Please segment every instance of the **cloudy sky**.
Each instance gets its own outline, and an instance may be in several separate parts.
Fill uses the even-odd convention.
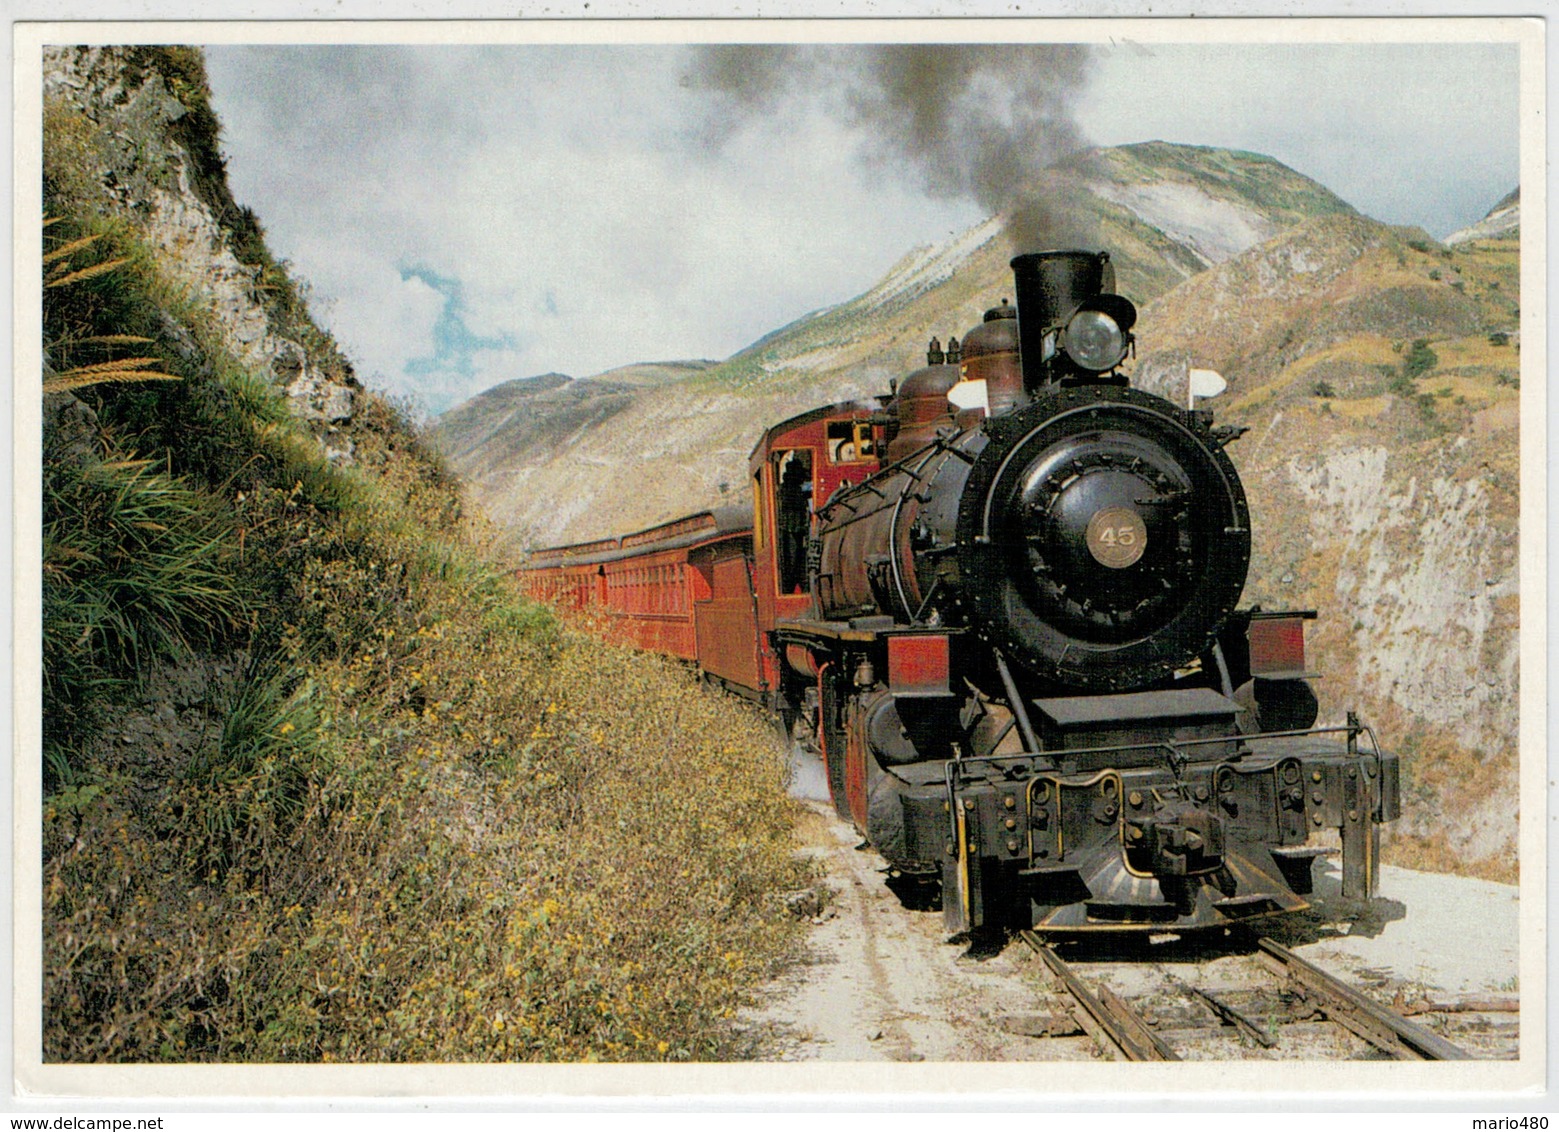
[[[335,333],[367,382],[439,412],[503,380],[554,370],[581,377],[635,361],[726,356],[797,316],[862,292],[911,247],[944,239],[987,215],[980,191],[937,149],[910,161],[888,142],[921,127],[918,115],[893,116],[900,74],[868,94],[838,76],[856,65],[846,53],[767,73],[803,79],[762,87],[770,56],[722,56],[727,86],[712,78],[708,57],[684,46],[218,46],[207,55],[235,196],[260,214],[273,249],[311,283],[316,312]],[[1318,180],[1365,213],[1391,223],[1420,225],[1438,238],[1475,220],[1518,182],[1517,50],[1507,45],[1200,45],[1157,43],[1098,45],[1066,58],[1075,68],[1059,101],[1041,114],[1058,137],[1103,145],[1158,139],[1263,152]],[[970,97],[1003,123],[1021,119],[1050,94],[1057,56],[1006,50],[967,91],[957,126],[970,123]]]

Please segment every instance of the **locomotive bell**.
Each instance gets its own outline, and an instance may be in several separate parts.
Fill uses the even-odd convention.
[[[1137,314],[1132,302],[1113,293],[1114,272],[1108,253],[1071,250],[1024,254],[1012,259],[1018,298],[1018,328],[1025,387],[1032,391],[1064,378],[1085,378],[1112,371],[1125,356],[1132,342],[1130,331]]]

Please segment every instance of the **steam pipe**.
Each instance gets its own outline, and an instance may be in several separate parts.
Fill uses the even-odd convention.
[[[1012,710],[1021,732],[1028,752],[1039,754],[1042,750],[1012,676],[1001,651],[993,648],[993,653],[1004,688],[1009,699]]]

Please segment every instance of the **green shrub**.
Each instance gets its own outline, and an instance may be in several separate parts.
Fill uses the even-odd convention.
[[[1438,364],[1439,358],[1430,347],[1427,338],[1415,339],[1402,365],[1402,375],[1410,380],[1430,371]]]
[[[314,684],[276,654],[248,659],[221,708],[220,736],[214,746],[200,751],[183,771],[177,795],[183,826],[196,834],[190,841],[191,857],[184,862],[198,877],[223,872],[237,863],[271,863],[282,842],[298,825],[312,793],[320,785],[326,752],[318,740],[319,716],[313,701]]]
[[[783,799],[783,753],[766,724],[674,663],[569,634],[548,645],[488,631],[489,617],[447,591],[395,665],[376,652],[318,666],[310,696],[314,777],[295,788],[264,773],[286,759],[279,735],[302,701],[260,674],[238,694],[248,721],[200,773],[212,799],[184,786],[177,815],[160,832],[130,818],[116,796],[57,795],[45,813],[46,846],[73,845],[45,856],[45,1050],[52,1060],[370,1061],[727,1059],[745,1051],[729,1021],[795,948],[801,930],[775,895],[814,881],[792,852],[790,804]],[[285,796],[291,824],[266,824]],[[198,855],[218,843],[231,849],[220,863]],[[229,817],[231,826],[207,828],[213,814]]]

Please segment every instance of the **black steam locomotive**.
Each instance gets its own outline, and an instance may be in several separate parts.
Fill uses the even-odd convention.
[[[1304,625],[1315,613],[1238,608],[1252,548],[1246,493],[1224,448],[1244,430],[1214,425],[1212,414],[1131,388],[1119,368],[1132,351],[1135,307],[1116,293],[1108,254],[1060,250],[1015,258],[1016,310],[1004,300],[962,342],[932,343],[927,366],[907,377],[855,438],[879,446],[873,471],[821,500],[793,550],[806,553],[807,608],[772,622],[780,698],[813,721],[836,803],[897,871],[940,881],[949,930],[1012,925],[1051,932],[1208,929],[1304,908],[1315,857],[1340,851],[1344,895],[1369,896],[1376,886],[1380,824],[1398,816],[1398,764],[1350,712],[1344,726],[1320,729],[1304,651]]]
[[[1213,425],[1212,415],[1132,388],[1118,369],[1133,349],[1134,305],[1116,293],[1108,254],[1062,250],[1014,259],[1018,306],[998,305],[962,342],[932,343],[927,363],[877,402],[829,404],[768,428],[750,457],[754,508],[701,512],[623,536],[535,552],[523,574],[532,592],[570,607],[599,609],[623,639],[694,662],[708,678],[778,709],[823,755],[833,801],[898,872],[940,883],[950,929],[1030,925],[1045,932],[1173,931],[1224,926],[1305,907],[1315,857],[1340,849],[1344,895],[1369,896],[1376,885],[1380,823],[1398,816],[1398,764],[1351,713],[1344,726],[1318,729],[1303,632],[1313,612],[1238,608],[1252,546],[1245,492],[1224,448],[1243,430]]]

